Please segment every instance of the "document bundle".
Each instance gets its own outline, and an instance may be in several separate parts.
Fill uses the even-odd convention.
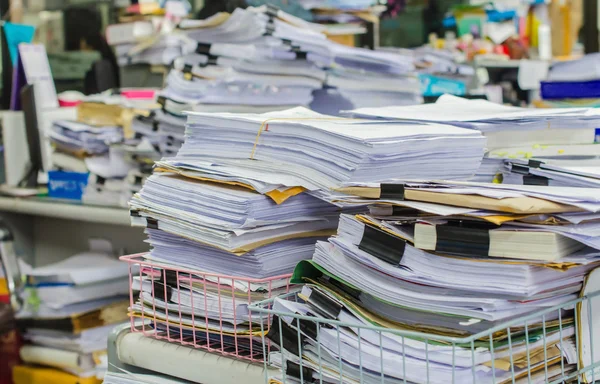
[[[572,354],[575,330],[573,306],[535,316],[536,311],[568,303],[578,297],[588,273],[600,265],[600,245],[597,241],[598,207],[597,189],[503,185],[467,182],[391,183],[347,186],[348,200],[370,201],[369,214],[341,215],[337,234],[326,241],[318,241],[312,260],[299,262],[291,282],[304,285],[297,301],[277,297],[272,311],[278,314],[267,337],[282,348],[269,356],[271,362],[283,371],[274,381],[296,382],[300,377],[327,382],[381,382],[447,383],[453,381],[464,383],[506,383],[530,377],[535,382],[550,381],[562,372],[572,372],[577,362],[576,353]],[[534,318],[493,332],[487,331],[507,321],[514,320],[529,314]],[[393,331],[421,332],[421,336],[400,335]],[[342,325],[327,325],[330,320],[340,321]],[[296,319],[299,314],[315,320]]]
[[[300,105],[335,114],[339,112],[337,99],[341,98],[352,108],[398,104],[403,105],[421,103],[420,86],[411,58],[388,53],[344,46],[328,40],[321,25],[308,23],[271,6],[237,8],[232,14],[220,13],[206,20],[182,20],[178,29],[151,39],[143,39],[136,45],[119,45],[117,50],[121,63],[146,62],[153,64],[160,62],[173,67],[169,74],[162,94],[175,109],[179,105],[188,110],[208,106],[210,111],[244,112],[251,106],[267,111]],[[319,92],[330,88],[334,92]],[[320,97],[314,101],[316,92]]]
[[[60,262],[42,267],[32,268],[25,264],[21,265],[22,271],[27,277],[27,287],[24,293],[24,309],[16,314],[17,322],[27,343],[20,350],[21,361],[26,365],[17,367],[14,375],[40,379],[45,375],[64,377],[75,382],[80,378],[86,382],[93,382],[96,377],[102,377],[107,365],[106,351],[108,335],[114,326],[127,320],[126,309],[129,302],[127,298],[129,274],[127,266],[117,260],[111,255],[98,251],[90,251],[73,256]],[[41,370],[38,366],[46,367]]]
[[[166,270],[157,276],[148,273],[135,277],[135,289],[140,291],[139,299],[130,310],[133,316],[151,319],[156,333],[174,335],[184,340],[253,359],[262,354],[260,343],[260,323],[257,317],[252,318],[247,305],[289,290],[289,275],[299,261],[311,258],[316,240],[325,238],[335,231],[339,216],[339,208],[307,194],[292,196],[282,204],[277,204],[269,197],[239,186],[183,176],[159,167],[130,202],[132,225],[144,227],[152,250],[144,256],[145,262]]]
[[[156,160],[161,157],[160,150],[167,151],[172,147],[177,149],[183,139],[183,128],[175,125],[176,119],[166,119],[158,134],[153,130],[156,124],[152,125],[154,114],[147,110],[148,105],[132,108],[133,104],[125,100],[110,100],[99,95],[91,97],[93,101],[81,103],[77,110],[77,121],[55,121],[48,135],[54,148],[52,156],[53,167],[60,171],[88,173],[89,176],[81,197],[83,203],[92,205],[115,206],[126,206],[133,193],[139,190],[151,166],[146,159]],[[150,122],[150,127],[143,126],[145,122]],[[104,102],[95,101],[96,97]],[[134,118],[136,112],[140,117]]]
[[[204,177],[241,181],[251,185],[261,193],[299,187],[319,195],[328,194],[331,189],[340,187],[343,183],[355,181],[381,181],[393,178],[427,178],[468,179],[479,167],[484,151],[485,139],[478,131],[439,124],[410,124],[387,121],[343,118],[324,115],[299,107],[290,110],[263,114],[193,113],[189,115],[185,142],[177,156],[164,164],[190,174],[204,174]]]
[[[596,52],[585,56],[579,59],[566,62],[554,63],[548,72],[548,76],[546,80],[541,82],[541,95],[544,103],[553,106],[584,107],[596,107],[600,98],[600,93],[598,89],[598,84],[600,84],[600,68],[597,63],[600,57]]]
[[[434,104],[417,106],[359,109],[351,112],[358,117],[376,118],[425,123],[436,122],[478,130],[486,137],[488,152],[475,176],[473,181],[491,182],[496,175],[505,171],[504,160],[517,159],[528,159],[545,161],[544,158],[549,157],[551,161],[571,161],[571,167],[594,166],[593,162],[580,163],[584,160],[589,160],[596,152],[593,145],[595,141],[595,133],[599,118],[598,112],[591,108],[529,109],[505,106],[482,100],[468,100],[445,94]],[[577,184],[560,184],[572,186]],[[555,150],[546,150],[550,147]]]

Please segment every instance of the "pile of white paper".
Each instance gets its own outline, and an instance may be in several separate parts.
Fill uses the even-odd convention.
[[[101,375],[106,368],[98,359],[106,352],[108,335],[114,326],[126,320],[127,296],[129,285],[129,270],[127,265],[118,261],[114,256],[96,251],[76,255],[57,263],[33,269],[21,262],[22,271],[28,278],[28,284],[23,297],[25,304],[23,310],[16,315],[18,323],[25,330],[23,336],[29,343],[21,348],[20,355],[24,363],[39,364],[61,369],[80,377]]]
[[[588,273],[600,264],[598,197],[594,189],[441,182],[396,184],[395,192],[402,191],[402,197],[371,198],[370,215],[342,215],[337,235],[318,243],[312,260],[300,262],[296,268],[293,283],[304,283],[299,302],[277,298],[273,309],[282,321],[267,336],[283,350],[270,354],[270,361],[295,379],[299,375],[289,368],[291,363],[304,365],[303,375],[314,380],[352,382],[356,380],[377,382],[381,380],[440,383],[456,380],[467,383],[509,382],[513,374],[551,377],[573,368],[574,362],[566,351],[574,335],[572,306],[529,318],[525,335],[524,323],[516,323],[501,329],[500,324],[540,310],[565,304],[578,297]],[[402,336],[373,330],[372,326],[428,333],[427,337]],[[507,200],[546,213],[536,215],[505,211]],[[362,184],[362,188],[378,188],[389,191],[393,185]],[[326,326],[327,319],[349,324],[342,326]],[[438,336],[455,337],[456,344],[438,340]],[[303,319],[301,328],[295,315],[314,317],[315,321]],[[486,335],[471,342],[459,341],[473,335]],[[493,206],[498,210],[477,208],[477,204]],[[493,335],[485,333],[498,326]],[[534,361],[535,354],[545,358]]]
[[[310,105],[316,109],[334,114],[339,113],[337,98],[342,98],[353,108],[387,105],[404,105],[421,103],[420,86],[411,57],[344,46],[328,40],[321,25],[309,23],[271,7],[264,6],[256,8],[237,9],[231,14],[218,14],[206,20],[183,20],[176,30],[136,44],[121,44],[116,47],[122,64],[145,62],[153,64],[161,62],[166,65],[173,65],[162,94],[168,99],[189,109],[197,105],[210,105],[218,111],[241,112],[250,105],[274,111],[282,106]],[[324,93],[313,103],[313,94],[325,88],[334,88],[336,94]]]
[[[60,120],[54,122],[50,131],[48,134],[52,142],[59,148],[66,152],[96,155],[107,153],[111,143],[119,142],[123,140],[123,133],[121,127],[111,126],[97,127],[73,121],[68,121]]]
[[[312,191],[328,191],[346,182],[359,181],[380,181],[392,178],[425,178],[466,179],[472,176],[479,167],[484,151],[485,140],[479,132],[447,125],[433,124],[422,125],[358,119],[338,118],[317,114],[301,107],[290,110],[259,115],[247,114],[222,114],[189,113],[186,139],[173,164],[190,169],[202,170],[211,174],[229,172],[238,176],[270,184],[278,183],[286,187],[301,186]]]
[[[569,147],[577,148],[594,143],[596,127],[600,121],[600,116],[595,108],[584,108],[530,109],[505,106],[482,100],[468,100],[445,94],[436,103],[419,106],[402,107],[368,108],[358,109],[351,112],[354,116],[385,119],[399,121],[427,123],[432,122],[449,124],[481,131],[487,139],[487,148],[490,154],[496,153],[493,159],[485,160],[474,181],[492,181],[495,175],[505,170],[500,159],[522,158],[536,159],[535,153],[540,153],[542,149],[551,146],[557,147],[557,153],[552,156],[569,152],[576,155],[578,151]],[[574,186],[578,184],[559,184]]]

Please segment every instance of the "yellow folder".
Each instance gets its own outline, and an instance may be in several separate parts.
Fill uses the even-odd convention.
[[[16,384],[92,384],[101,384],[103,381],[95,377],[84,378],[78,377],[69,373],[55,369],[35,366],[18,365],[13,368],[13,383]]]

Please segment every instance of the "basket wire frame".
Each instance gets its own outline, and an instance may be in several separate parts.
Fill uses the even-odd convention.
[[[452,351],[451,372],[442,382],[460,384],[464,383],[457,375],[456,353],[459,348],[470,349],[471,363],[471,382],[476,383],[483,382],[478,379],[476,368],[476,345],[483,340],[489,340],[491,376],[488,381],[493,384],[510,383],[514,384],[541,382],[555,384],[568,382],[587,383],[600,380],[600,360],[594,349],[594,331],[591,299],[595,299],[595,305],[600,307],[600,291],[595,291],[565,303],[527,314],[466,337],[443,336],[421,332],[386,328],[355,323],[348,323],[330,319],[272,310],[275,297],[251,305],[251,310],[257,312],[261,320],[276,320],[272,327],[282,328],[282,317],[293,318],[291,323],[297,334],[297,347],[300,352],[304,346],[302,340],[306,336],[301,330],[301,322],[309,322],[316,325],[316,339],[320,340],[321,331],[323,327],[334,330],[337,336],[337,379],[331,379],[333,371],[329,370],[329,380],[324,380],[327,368],[323,362],[324,356],[320,342],[315,342],[317,351],[316,370],[307,366],[303,358],[298,359],[299,369],[294,372],[299,373],[291,377],[287,372],[285,354],[280,352],[280,361],[271,361],[267,358],[264,362],[266,368],[271,365],[279,366],[281,376],[280,380],[284,383],[327,382],[355,382],[344,376],[344,360],[340,357],[342,349],[341,329],[354,329],[358,342],[358,376],[356,381],[363,383],[368,370],[364,367],[362,347],[366,341],[361,338],[361,333],[367,331],[377,332],[379,342],[379,372],[368,371],[372,375],[379,375],[379,382],[383,384],[390,381],[391,375],[385,374],[385,352],[383,340],[386,335],[394,334],[401,338],[402,350],[402,374],[394,377],[394,382],[407,383],[415,382],[408,379],[406,347],[406,339],[423,340],[425,347],[425,375],[416,382],[429,383],[441,382],[433,377],[430,346],[434,343],[443,343],[450,346]],[[507,377],[497,377],[496,365],[499,361],[494,354],[498,350],[493,341],[496,332],[506,332],[506,343],[510,365]],[[526,367],[519,372],[515,371],[515,333],[511,330],[516,327],[524,327]],[[538,322],[541,317],[541,347],[543,351],[543,363],[536,365],[532,360],[532,354],[536,349],[530,339],[532,323]],[[575,368],[568,368],[564,356],[569,328],[573,328],[576,357]],[[587,327],[589,337],[581,341],[580,309],[587,307]],[[590,362],[585,365],[580,355],[584,343],[589,346]],[[548,317],[557,313],[558,318],[557,325],[551,333],[547,328]],[[548,347],[552,345],[558,346],[560,353],[559,358],[549,359]],[[295,292],[278,297],[283,300],[302,301]],[[558,341],[551,344],[548,340],[549,334],[556,334],[558,331]],[[278,340],[272,340],[280,346],[286,346],[281,331]],[[265,368],[265,383],[274,378],[270,376],[269,370]],[[573,312],[572,322],[565,319],[565,313]],[[265,356],[270,352],[265,349],[263,342],[263,352]],[[304,377],[312,372],[312,377]],[[365,382],[375,382],[371,379]]]
[[[263,321],[248,309],[247,321],[237,322],[239,308],[258,301],[253,295],[250,285],[260,284],[265,287],[261,293],[260,299],[269,299],[279,292],[284,293],[290,292],[290,274],[261,279],[256,279],[205,272],[161,264],[144,258],[144,254],[126,255],[119,258],[129,264],[129,291],[131,332],[140,332],[146,336],[212,352],[239,359],[263,363],[271,348],[271,342],[261,336],[261,332],[268,332],[270,324],[260,324],[259,330],[257,320]],[[141,281],[148,280],[152,283],[150,292],[140,289],[138,297],[135,287],[135,280]],[[228,321],[223,309],[226,300],[231,302],[233,321]],[[182,292],[189,294],[189,306],[182,305]],[[245,293],[235,287],[241,285],[249,288]],[[217,297],[211,301],[207,298],[212,294]],[[217,314],[210,315],[211,310]],[[266,346],[261,344],[266,340]]]

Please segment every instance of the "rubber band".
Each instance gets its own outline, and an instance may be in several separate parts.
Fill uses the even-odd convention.
[[[346,118],[342,117],[318,118],[319,117],[311,118],[301,118],[292,117],[288,118],[273,118],[264,120],[261,124],[257,133],[251,153],[249,159],[254,160],[254,157],[258,144],[262,132],[268,130],[268,123],[275,120],[288,121],[316,120],[337,120],[356,121],[360,121],[365,119]]]

